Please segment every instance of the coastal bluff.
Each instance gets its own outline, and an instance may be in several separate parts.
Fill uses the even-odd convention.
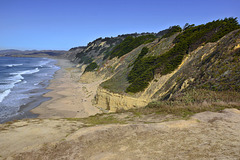
[[[99,125],[88,127],[89,123],[84,122],[79,119],[37,119],[23,120],[4,124],[0,124],[0,159],[23,159],[27,160],[38,159],[93,159],[140,159],[207,159],[211,158],[222,159],[238,159],[240,150],[240,111],[235,109],[226,109],[220,113],[208,112],[199,113],[186,120],[169,121],[147,124],[147,120],[140,123],[119,124],[111,124]],[[122,114],[122,118],[118,117],[119,122],[124,119]]]
[[[180,31],[178,27],[172,27],[158,33],[149,33],[122,35],[117,37],[105,38],[100,38],[90,43],[85,47],[77,47],[70,49],[66,55],[70,60],[78,64],[77,66],[83,71],[79,82],[92,84],[90,83],[102,81],[98,86],[94,100],[94,105],[105,110],[114,111],[143,107],[152,102],[164,100],[170,100],[192,89],[202,89],[218,91],[224,91],[229,90],[239,92],[240,78],[238,73],[239,67],[239,57],[240,33],[239,29],[229,31],[225,33],[219,31],[215,27],[226,21],[232,21],[232,18],[210,22],[205,25],[197,26]],[[202,39],[193,39],[197,37],[205,37]],[[188,48],[185,48],[185,43],[189,44]],[[196,32],[196,28],[203,31]],[[211,26],[212,31],[206,27]],[[185,35],[189,36],[189,42]],[[165,63],[170,59],[169,63]]]

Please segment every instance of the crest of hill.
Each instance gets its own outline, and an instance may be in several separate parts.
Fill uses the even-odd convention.
[[[99,64],[102,64],[103,61],[109,58],[112,53],[112,50],[123,42],[126,38],[141,39],[136,37],[147,37],[151,35],[152,36],[157,37],[161,37],[170,29],[165,29],[167,30],[161,31],[158,33],[136,33],[119,35],[116,37],[109,37],[101,38],[101,37],[93,41],[88,43],[87,46],[82,46],[71,48],[65,55],[65,57],[76,63],[85,64],[89,64],[93,61],[95,61]],[[132,49],[136,47],[136,43],[135,46],[130,47],[132,48]],[[126,52],[124,54],[128,52],[124,51]]]

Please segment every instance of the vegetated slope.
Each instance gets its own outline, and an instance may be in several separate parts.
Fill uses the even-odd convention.
[[[76,63],[83,64],[88,64],[94,61],[99,65],[100,64],[111,55],[112,51],[113,50],[117,50],[118,49],[114,48],[122,42],[127,38],[127,39],[131,37],[133,39],[135,39],[135,37],[143,36],[147,36],[151,33],[143,33],[141,34],[135,33],[131,34],[126,34],[120,35],[116,37],[113,37],[99,38],[93,41],[88,43],[87,46],[83,46],[71,48],[65,56],[67,58]],[[163,34],[159,34],[160,36]]]
[[[178,33],[175,33],[175,34],[167,38],[156,38],[154,41],[150,42],[144,43],[137,47],[133,50],[120,58],[116,58],[111,60],[108,60],[104,67],[100,68],[105,71],[107,67],[112,69],[112,77],[101,84],[100,86],[112,92],[117,93],[125,94],[125,90],[129,85],[128,78],[127,78],[134,64],[139,60],[146,55],[162,54],[170,49],[173,45],[172,41],[174,40]],[[168,31],[167,33],[171,31],[171,27]],[[114,62],[114,65],[111,64]]]
[[[200,47],[196,50],[192,52],[187,56],[186,61],[168,80],[163,87],[156,92],[152,98],[161,99],[168,99],[175,94],[186,90],[193,89],[203,89],[218,91],[223,91],[227,90],[239,92],[240,81],[239,80],[240,76],[239,73],[240,67],[239,63],[240,57],[240,48],[238,47],[240,42],[240,30],[235,30],[222,38],[222,39],[215,43],[209,43],[205,45]]]
[[[127,37],[122,43],[113,48],[113,49],[110,53],[110,57],[111,59],[115,57],[118,57],[119,58],[124,55],[130,52],[134,49],[141,45],[141,44],[146,43],[152,42],[155,38],[155,36],[151,34],[150,35],[146,35],[137,37],[135,38],[131,36]]]
[[[91,74],[94,77],[103,77],[107,78],[113,75],[113,72],[115,72],[113,68],[114,65],[118,65],[115,58],[112,62],[108,59],[112,59],[115,57],[120,57],[136,48],[140,45],[144,43],[148,43],[154,40],[155,38],[160,37],[169,32],[169,28],[165,30],[158,33],[143,33],[139,34],[137,33],[120,35],[116,37],[112,37],[100,38],[97,39],[92,42],[89,42],[87,46],[83,46],[71,48],[65,56],[67,58],[74,62],[80,64],[77,66],[82,66],[84,71],[85,66],[87,69],[84,73],[87,75]],[[93,68],[98,71],[96,72],[91,72],[94,70],[88,69],[93,67],[89,66],[90,65],[94,65],[91,63],[95,63],[97,64],[97,68]]]
[[[105,52],[93,57],[94,54],[87,54],[94,51],[94,45],[89,45],[87,50],[78,54],[91,57],[96,64],[93,68],[81,76],[87,78],[90,73],[96,77],[100,77],[105,80],[99,87],[96,97],[96,105],[103,108],[117,110],[123,108],[140,107],[138,102],[142,101],[142,107],[153,100],[164,99],[168,99],[190,88],[202,88],[220,91],[227,90],[239,91],[239,74],[239,54],[240,36],[238,28],[240,28],[236,18],[226,18],[198,26],[190,25],[186,25],[183,30],[178,26],[170,27],[167,31],[165,30],[156,34],[138,35],[134,37],[127,36],[126,38]],[[84,58],[80,57],[79,61],[84,63]]]
[[[168,74],[175,70],[182,62],[184,58],[189,52],[193,51],[203,44],[210,42],[216,42],[225,35],[230,32],[234,30],[239,28],[239,24],[237,23],[236,19],[231,18],[227,19],[221,20],[211,22],[204,25],[188,28],[182,34],[178,35],[174,41],[175,46],[167,52],[159,56],[151,56],[145,57],[140,60],[136,63],[135,63],[133,68],[129,74],[128,79],[131,84],[126,91],[129,92],[134,92],[134,93],[145,90],[149,83],[149,82],[153,80],[155,74],[159,74],[164,75]]]

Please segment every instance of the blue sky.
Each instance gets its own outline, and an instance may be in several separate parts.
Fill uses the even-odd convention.
[[[210,21],[227,17],[240,17],[240,0],[163,0],[88,0],[4,0],[0,0],[0,49],[36,49],[40,50],[45,49],[50,49],[67,50],[73,47],[85,45],[89,42],[99,37],[105,37],[116,36],[120,34],[139,32],[157,32],[173,25],[178,25],[182,26],[186,23],[199,25]]]

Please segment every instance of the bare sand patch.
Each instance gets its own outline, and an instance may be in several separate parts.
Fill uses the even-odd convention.
[[[53,120],[41,119],[39,120],[21,121],[10,124],[4,124],[0,125],[0,159],[10,158],[15,159],[22,159],[26,160],[39,159],[76,159],[81,160],[88,159],[92,160],[97,159],[117,159],[115,160],[130,159],[136,160],[143,159],[185,159],[239,159],[240,153],[240,112],[235,109],[226,109],[221,112],[207,112],[199,113],[193,116],[188,120],[180,120],[157,123],[145,124],[119,124],[99,125],[91,127],[84,127],[84,124],[78,120],[74,121],[70,121],[65,119]]]

